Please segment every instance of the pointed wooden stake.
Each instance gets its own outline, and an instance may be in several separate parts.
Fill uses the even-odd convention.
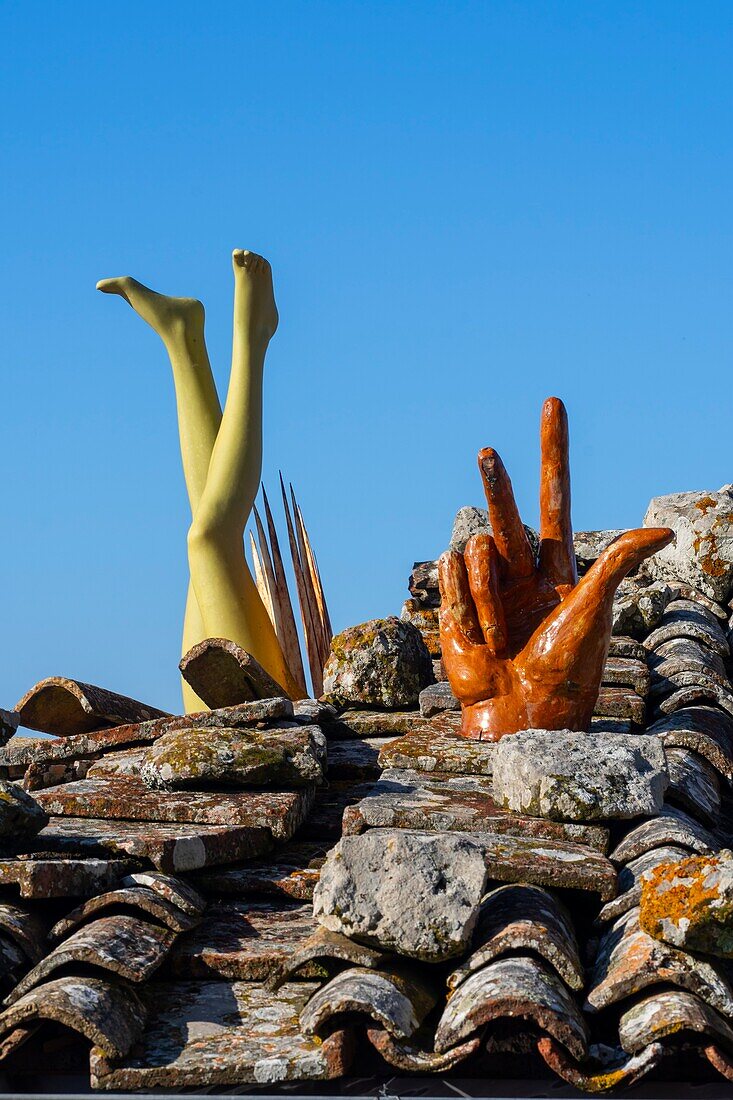
[[[260,559],[252,532],[250,531],[249,536],[252,559],[254,568],[255,582],[260,596],[277,633],[277,629],[270,589],[263,571],[262,563]]]
[[[300,509],[291,483],[290,492],[293,513],[295,518],[300,557],[304,570],[306,585],[306,590],[312,610],[312,616],[318,627],[318,646],[321,663],[324,668],[330,653],[331,635],[327,632],[326,621],[327,613],[314,559]]]
[[[290,511],[282,475],[280,473],[280,485],[288,532],[289,543],[299,602],[314,696],[319,697],[323,692],[323,665],[321,657],[321,646],[319,636],[319,621],[314,615],[314,607],[308,596],[305,571],[299,553],[298,544]]]
[[[255,507],[254,511],[264,567],[272,579],[273,605],[277,622],[276,632],[292,675],[307,697],[307,690],[300,644],[289,589],[281,555],[277,533],[266,492],[263,484],[262,494],[271,549],[267,550],[267,541],[262,523]]]

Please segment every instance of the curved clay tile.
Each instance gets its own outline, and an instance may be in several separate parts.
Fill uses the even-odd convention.
[[[690,749],[702,756],[726,778],[733,781],[733,716],[715,707],[700,705],[680,709],[656,722],[648,728],[647,733],[655,733],[661,737],[666,747],[682,747]]]
[[[668,604],[659,626],[646,637],[645,642],[647,649],[654,651],[665,642],[678,638],[689,638],[699,642],[718,654],[724,659],[730,655],[729,645],[717,617],[701,604],[688,600],[676,600]]]
[[[436,1031],[435,1050],[445,1052],[490,1023],[504,1017],[520,1017],[531,1021],[558,1041],[578,1060],[585,1056],[587,1045],[587,1029],[577,1006],[561,981],[543,964],[529,957],[499,959],[473,974],[458,986],[448,1002]]]
[[[530,951],[544,958],[570,988],[580,991],[584,984],[584,971],[580,961],[575,934],[569,916],[554,896],[546,889],[525,884],[501,886],[487,895],[482,902],[477,926],[472,943],[475,949],[468,959],[448,977],[448,989],[453,990],[473,973],[500,956],[519,951]]]
[[[20,905],[7,902],[0,902],[0,932],[12,940],[24,953],[32,963],[36,963],[44,954],[47,948],[45,927],[43,922],[39,917]]]
[[[320,1032],[338,1016],[362,1014],[383,1027],[397,1039],[409,1039],[417,1030],[435,1003],[435,999],[420,980],[414,978],[405,971],[383,969],[378,971],[361,968],[351,968],[338,975],[316,992],[300,1014],[301,1030],[307,1035],[314,1035]]]
[[[614,1049],[590,1047],[588,1061],[582,1066],[574,1061],[563,1047],[547,1035],[538,1041],[537,1049],[550,1069],[575,1088],[583,1092],[598,1093],[621,1087],[630,1087],[658,1067],[664,1052],[662,1044],[654,1043],[642,1050],[639,1054],[628,1056],[619,1048]]]
[[[185,654],[179,664],[181,675],[206,705],[212,708],[228,707],[241,703],[262,699],[287,696],[287,692],[266,671],[255,658],[234,642],[221,638],[209,638],[199,643]]]
[[[713,1039],[728,1049],[733,1050],[733,1030],[715,1009],[690,993],[673,990],[662,992],[651,996],[635,1004],[622,1015],[619,1024],[619,1039],[624,1050],[630,1054],[637,1054],[651,1044],[681,1033],[688,1033],[687,1037],[703,1036],[707,1040]]]
[[[643,822],[628,833],[608,857],[612,862],[624,864],[655,848],[669,844],[677,845],[700,854],[706,854],[717,850],[719,845],[714,835],[706,828],[683,811],[667,806],[661,814],[654,818]]]
[[[656,940],[639,927],[639,909],[635,908],[617,920],[605,934],[599,944],[596,960],[590,978],[585,1011],[598,1012],[653,985],[664,983],[672,984],[697,995],[713,1008],[727,1016],[733,1016],[733,990],[725,977],[711,962]]]
[[[141,722],[169,716],[166,712],[98,687],[62,677],[50,677],[35,684],[16,706],[21,726],[58,736],[66,736],[90,732],[101,728]]]
[[[443,1053],[426,1052],[404,1041],[400,1042],[384,1029],[378,1028],[369,1028],[366,1033],[370,1041],[387,1063],[404,1072],[413,1073],[433,1073],[446,1072],[473,1054],[480,1048],[481,1042],[480,1035]]]
[[[720,816],[721,801],[720,782],[717,770],[703,757],[689,749],[681,747],[666,747],[665,752],[670,781],[664,799],[679,806],[708,825],[714,827]]]
[[[62,977],[32,990],[0,1014],[0,1048],[4,1054],[19,1044],[14,1037],[14,1032],[21,1031],[19,1038],[23,1041],[44,1021],[56,1021],[79,1033],[108,1057],[117,1058],[126,1054],[142,1031],[145,1021],[145,1010],[131,989],[96,978]]]
[[[689,850],[675,845],[663,845],[639,856],[621,867],[618,876],[618,885],[619,893],[616,898],[605,904],[598,913],[597,921],[605,923],[615,920],[633,908],[639,905],[641,897],[641,877],[645,872],[665,863],[675,863],[690,856]]]
[[[382,952],[355,942],[339,932],[327,930],[319,926],[316,931],[289,956],[268,980],[267,987],[274,991],[293,978],[307,964],[316,963],[326,967],[329,963],[344,963],[350,967],[375,969],[384,964],[388,956]]]
[[[192,928],[201,921],[200,915],[195,917],[185,913],[151,889],[141,886],[124,887],[101,894],[87,900],[73,910],[64,918],[56,923],[51,930],[50,937],[57,940],[67,936],[90,919],[99,915],[105,910],[110,909],[115,910],[121,907],[137,909],[143,917],[146,913],[174,932],[183,932]]]

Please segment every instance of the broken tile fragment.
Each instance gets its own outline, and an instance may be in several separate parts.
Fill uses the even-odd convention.
[[[419,707],[422,717],[429,718],[444,711],[460,711],[460,703],[453,693],[450,684],[446,681],[441,681],[423,688],[419,696]]]
[[[301,982],[289,984],[274,994],[258,982],[152,982],[140,991],[149,1016],[144,1031],[127,1056],[112,1059],[93,1049],[90,1058],[92,1087],[110,1090],[131,1090],[209,1088],[216,1086],[275,1085],[287,1081],[329,1080],[343,1075],[349,1068],[352,1049],[348,1032],[340,1030],[320,1041],[302,1035],[297,1016],[317,987],[313,983]]]
[[[532,958],[521,957],[496,960],[470,976],[459,985],[448,1002],[436,1030],[435,1050],[443,1051],[470,1037],[474,1032],[504,1017],[518,1017],[530,1020],[541,1030],[553,1037],[577,1059],[583,1059],[587,1046],[587,1029],[577,1005],[558,977],[542,963]]]
[[[505,809],[538,817],[578,822],[630,818],[658,813],[662,806],[668,781],[664,750],[657,738],[643,735],[608,735],[603,737],[568,731],[529,730],[503,737],[497,744],[493,773],[493,790],[497,803]]]
[[[267,829],[238,826],[178,824],[85,818],[53,817],[39,836],[39,841],[47,850],[70,854],[87,853],[91,857],[103,855],[127,855],[150,861],[158,870],[174,874],[262,855],[272,848],[272,835]],[[96,862],[106,877],[95,889],[106,888],[114,884],[106,876],[118,866],[122,875],[141,869],[128,861],[83,859],[71,860],[67,858],[58,863],[77,863],[80,873]],[[24,874],[33,875],[33,861],[27,859]],[[0,882],[3,881],[4,860],[0,860]],[[78,889],[79,896],[87,896],[87,889]],[[64,896],[78,892],[64,889]]]
[[[733,959],[733,851],[723,850],[714,854],[690,857],[674,862],[666,861],[647,871],[641,881],[640,926],[650,936],[684,950]]]
[[[164,734],[142,753],[139,775],[148,787],[167,791],[218,785],[237,787],[304,786],[323,783],[326,760],[326,740],[319,727],[302,725],[289,728],[260,730],[246,729],[191,729]]]
[[[37,914],[28,907],[3,901],[0,905],[0,933],[12,940],[24,953],[32,963],[37,962],[43,955],[47,949],[46,926]]]
[[[367,1037],[384,1060],[390,1065],[406,1073],[413,1074],[430,1074],[445,1073],[478,1051],[481,1044],[481,1037],[477,1036],[443,1053],[424,1050],[406,1040],[398,1040],[385,1029],[373,1027],[367,1029]]]
[[[300,1014],[301,1027],[305,1035],[325,1034],[339,1016],[352,1017],[358,1015],[366,1016],[383,1027],[397,1039],[409,1039],[417,1030],[435,1003],[435,997],[419,979],[416,973],[403,966],[394,968],[385,965],[381,970],[351,968],[340,973],[314,994]]]
[[[611,1048],[598,1045],[589,1047],[588,1057],[580,1064],[571,1058],[566,1050],[551,1037],[545,1036],[538,1041],[537,1048],[549,1068],[578,1091],[596,1094],[623,1087],[629,1088],[658,1067],[664,1054],[664,1046],[660,1043],[654,1043],[634,1055],[626,1055],[621,1048]]]
[[[171,954],[168,966],[170,973],[179,978],[217,979],[264,981],[312,935],[316,927],[311,906],[282,900],[267,901],[214,901],[208,907],[199,926],[179,938]],[[312,968],[304,977],[319,976],[318,968]]]
[[[674,985],[697,995],[714,1008],[727,1016],[733,1015],[733,989],[721,970],[709,962],[661,942],[648,935],[639,925],[639,909],[633,909],[618,919],[605,933],[599,944],[598,951],[589,982],[585,1009],[591,1012],[598,1012],[631,996],[652,985],[663,983]]]
[[[0,1014],[0,1040],[4,1046],[15,1031],[25,1031],[27,1035],[45,1021],[55,1021],[82,1035],[102,1054],[110,1058],[123,1057],[142,1032],[145,1021],[145,1010],[136,995],[127,987],[91,977],[68,976],[55,979],[29,991]]]
[[[92,923],[80,928],[56,947],[29,971],[5,1000],[5,1004],[13,1004],[31,989],[39,985],[55,971],[67,966],[84,965],[107,970],[131,982],[144,982],[160,966],[175,940],[175,935],[168,930],[136,917],[121,915],[100,917]]]
[[[228,792],[184,791],[152,791],[139,779],[121,776],[106,779],[84,780],[38,791],[37,800],[48,813],[56,815],[165,823],[214,824],[268,829],[276,839],[288,839],[304,820],[313,801],[312,787],[286,791],[236,791]]]
[[[207,706],[214,708],[227,707],[250,701],[284,696],[286,692],[266,671],[254,657],[233,641],[220,638],[210,638],[199,643],[186,653],[179,663],[180,672],[184,679]]]
[[[313,912],[322,926],[384,950],[427,961],[439,961],[460,954],[468,945],[475,925],[486,880],[486,870],[482,850],[472,839],[457,833],[427,833],[379,829],[356,836],[345,836],[330,852],[324,864],[314,894]]]
[[[190,916],[197,917],[206,909],[206,899],[188,882],[182,879],[155,871],[139,871],[131,874],[121,881],[123,887],[140,885],[150,889],[159,895],[163,899]]]
[[[542,957],[568,986],[576,991],[583,988],[585,977],[579,956],[575,933],[570,917],[551,892],[525,883],[494,888],[483,900],[477,925],[472,940],[472,953],[447,979],[448,988],[452,991],[473,973],[502,955],[526,952]]]
[[[0,780],[0,839],[10,838],[15,839],[33,837],[48,823],[49,815],[36,800],[15,783],[5,780]]]
[[[487,777],[429,773],[414,770],[388,769],[360,802],[345,809],[343,819],[343,834],[356,834],[370,828],[396,828],[444,831],[472,831],[490,829],[495,832],[585,843],[604,852],[608,842],[608,831],[603,826],[557,822],[506,811],[496,804],[491,779]]]
[[[301,901],[310,901],[329,847],[329,842],[301,841],[292,841],[278,849],[271,857],[236,865],[210,869],[199,874],[196,879],[197,884],[210,895],[240,897],[285,897]]]
[[[74,735],[111,726],[142,722],[167,716],[166,712],[98,687],[62,677],[50,677],[35,684],[16,706],[21,726],[57,736]]]
[[[593,716],[618,719],[628,719],[638,726],[644,726],[646,715],[646,705],[644,699],[631,689],[627,687],[606,685],[601,685]]]

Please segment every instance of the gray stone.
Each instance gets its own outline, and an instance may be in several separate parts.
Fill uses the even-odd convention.
[[[434,963],[458,955],[467,948],[477,919],[487,877],[484,854],[479,843],[457,833],[425,833],[402,830],[373,830],[362,835],[345,837],[329,852],[314,893],[314,913],[324,927],[388,951]]]
[[[733,497],[727,489],[717,492],[697,491],[673,494],[655,498],[651,501],[644,519],[644,525],[648,527],[670,527],[675,531],[676,541],[660,551],[647,561],[645,569],[653,577],[659,580],[678,580],[690,585],[721,605],[730,597],[733,584]]]
[[[493,774],[494,796],[497,803],[513,811],[556,820],[584,821],[631,818],[642,815],[654,815],[661,810],[668,779],[663,748],[658,738],[644,735],[609,734],[602,737],[568,731],[528,730],[501,738],[495,753]]]
[[[733,959],[733,852],[726,849],[712,855],[690,857],[677,862],[669,861],[647,871],[641,880],[640,926],[650,936],[687,951],[698,952]]]
[[[36,800],[16,784],[5,780],[0,780],[0,837],[5,838],[30,837],[38,833],[49,822],[49,816]]]
[[[579,575],[583,575],[609,545],[624,532],[623,528],[613,530],[606,530],[574,532],[573,541]]]
[[[192,729],[165,734],[143,752],[139,774],[148,787],[172,790],[218,783],[237,787],[268,786],[274,784],[300,786],[323,782],[326,759],[326,738],[317,725],[307,725],[281,729],[258,730],[246,729]]]
[[[449,545],[449,549],[463,552],[468,541],[473,535],[482,531],[492,532],[487,509],[470,506],[463,506],[457,513],[454,521]],[[539,537],[536,531],[524,524],[525,531],[532,547],[533,553],[537,555],[539,547]]]
[[[431,658],[419,630],[414,626],[392,616],[385,619],[376,619],[347,629],[332,639],[330,655],[324,670],[324,692],[330,701],[340,705],[354,704],[391,710],[416,706],[421,690],[433,681]]]
[[[612,625],[613,634],[628,635],[641,639],[658,626],[670,601],[674,598],[674,590],[662,580],[649,583],[648,578],[631,577],[622,581],[618,588],[613,602]]]
[[[423,717],[427,718],[444,711],[460,711],[460,704],[447,681],[442,681],[424,688],[421,692],[419,698],[420,713]]]

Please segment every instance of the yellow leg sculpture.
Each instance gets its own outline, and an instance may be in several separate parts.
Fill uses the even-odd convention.
[[[175,383],[182,462],[192,516],[196,515],[205,489],[212,452],[222,420],[222,414],[204,340],[204,312],[202,304],[194,299],[168,297],[157,293],[128,277],[100,281],[97,288],[104,292],[120,294],[162,338],[170,359]],[[247,569],[241,538],[256,493],[261,467],[261,380],[264,350],[259,369],[259,400],[247,405],[249,416],[241,421],[242,429],[238,442],[240,453],[234,467],[245,467],[247,475],[243,480],[240,512],[243,516],[239,544],[241,564],[246,574],[247,600],[243,611],[252,623],[246,648],[287,688],[291,687],[291,678],[278,675],[285,664],[272,626]],[[197,600],[193,584],[189,584],[183,633],[183,653],[205,637],[224,636],[239,641],[243,634],[237,637],[223,629],[219,614],[212,609],[209,625],[205,620]],[[205,709],[204,704],[184,681],[182,685],[186,712]],[[235,317],[235,341],[238,322]]]

